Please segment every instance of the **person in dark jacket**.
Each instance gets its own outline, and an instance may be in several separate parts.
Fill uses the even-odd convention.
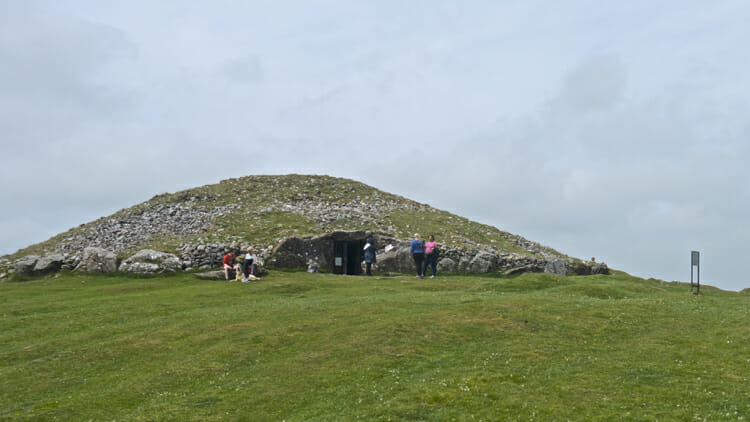
[[[415,263],[417,271],[417,277],[421,279],[424,275],[423,263],[425,255],[425,244],[423,240],[421,240],[419,234],[415,233],[414,238],[411,243],[410,248],[410,257],[412,257]]]
[[[364,255],[366,266],[366,276],[372,276],[371,269],[373,263],[376,263],[377,250],[373,240],[372,239],[368,239],[364,248]]]

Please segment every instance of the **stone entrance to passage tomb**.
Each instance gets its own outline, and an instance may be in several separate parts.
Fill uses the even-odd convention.
[[[358,275],[362,273],[361,264],[364,259],[364,253],[363,248],[370,233],[361,231],[352,232],[337,231],[326,235],[309,239],[304,239],[293,237],[285,239],[275,248],[267,264],[281,268],[306,268],[312,262],[317,263],[320,269],[336,274]]]
[[[338,274],[357,275],[361,274],[361,262],[364,260],[363,249],[365,242],[364,240],[349,239],[343,240],[333,240],[333,273]]]

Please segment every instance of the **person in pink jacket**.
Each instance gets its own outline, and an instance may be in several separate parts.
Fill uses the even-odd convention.
[[[428,240],[425,244],[425,253],[424,268],[421,274],[426,274],[428,266],[432,268],[432,273],[431,278],[435,278],[436,274],[436,268],[438,259],[439,251],[438,245],[435,240],[433,235],[429,235]]]

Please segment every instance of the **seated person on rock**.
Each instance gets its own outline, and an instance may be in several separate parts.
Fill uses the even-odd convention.
[[[243,273],[245,277],[245,281],[258,279],[259,269],[259,265],[260,263],[257,257],[254,253],[252,248],[248,248],[242,267]]]
[[[223,261],[223,267],[226,281],[229,281],[229,270],[240,271],[240,265],[235,262],[235,255],[233,252],[229,252],[224,256]]]

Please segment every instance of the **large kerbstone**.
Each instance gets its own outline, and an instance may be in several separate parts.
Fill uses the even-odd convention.
[[[117,259],[114,253],[106,249],[93,247],[88,247],[84,249],[83,256],[80,263],[75,270],[78,271],[95,273],[100,272],[113,272],[117,270]]]
[[[295,237],[291,237],[284,240],[273,250],[272,257],[268,263],[269,265],[282,268],[307,268],[307,263],[309,259],[320,256],[321,252],[318,239],[303,239]]]
[[[50,255],[47,255],[38,259],[34,267],[33,271],[37,274],[41,274],[55,272],[61,269],[65,261],[65,257],[61,254],[54,254]]]
[[[568,264],[564,260],[560,259],[555,259],[546,262],[544,268],[544,273],[551,273],[561,275],[566,275],[569,269]]]
[[[498,261],[498,257],[494,254],[487,252],[482,251],[477,254],[471,261],[468,267],[468,272],[477,274],[480,273],[487,273],[493,271],[497,268]]]
[[[468,272],[469,270],[469,266],[471,263],[473,257],[469,255],[461,255],[459,259],[458,266],[458,271],[464,272]]]
[[[377,262],[374,266],[375,269],[379,271],[390,272],[411,273],[416,271],[416,267],[413,260],[409,255],[409,246],[400,245],[402,246],[396,246],[387,252],[384,252],[378,255]]]
[[[139,251],[121,263],[119,267],[120,271],[127,272],[145,274],[172,272],[179,271],[182,267],[182,263],[176,255],[149,249]]]
[[[438,260],[437,269],[438,273],[452,273],[456,272],[457,268],[457,264],[453,259],[449,258],[442,258]]]
[[[14,266],[13,267],[16,273],[20,275],[33,275],[36,264],[40,257],[36,255],[30,255],[22,258],[14,262]]]

